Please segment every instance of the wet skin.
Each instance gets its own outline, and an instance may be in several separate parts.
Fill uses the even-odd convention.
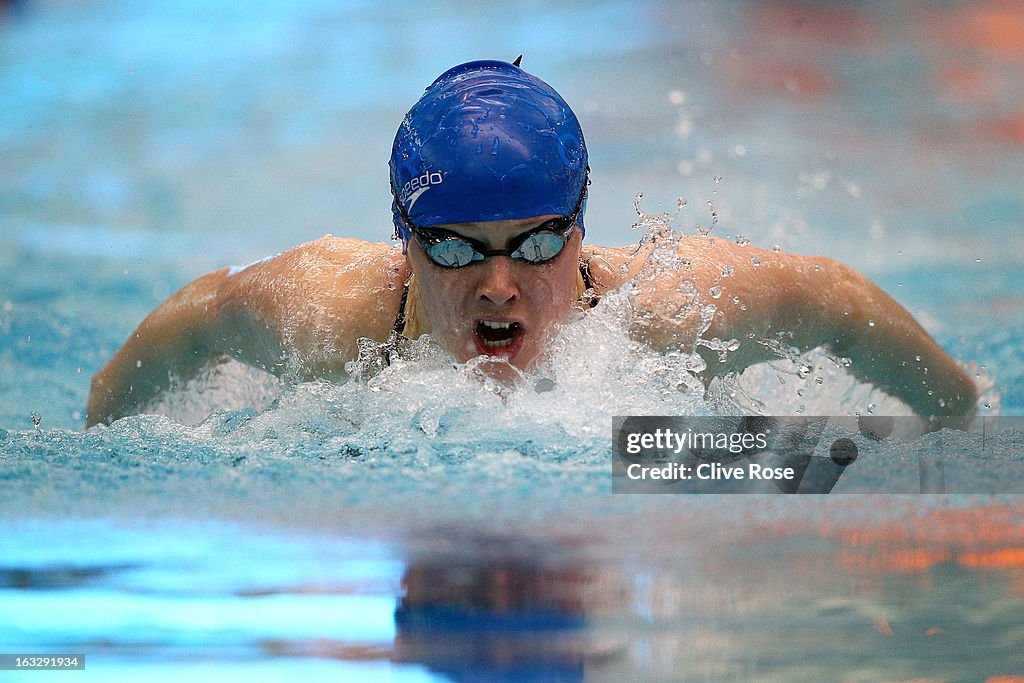
[[[574,302],[582,239],[579,229],[574,229],[562,251],[551,260],[538,264],[532,264],[506,256],[491,256],[462,268],[444,268],[431,262],[416,240],[410,240],[407,252],[408,264],[418,281],[421,292],[431,293],[421,298],[424,331],[429,331],[460,363],[480,355],[504,358],[518,369],[527,369],[541,354]],[[524,219],[439,226],[456,234],[481,243],[494,250],[506,249],[509,242],[556,216],[545,215]]]
[[[88,405],[87,426],[138,412],[172,383],[195,376],[211,359],[230,357],[283,377],[345,379],[345,364],[358,355],[358,339],[387,340],[400,310],[403,286],[412,271],[419,291],[416,324],[419,333],[429,333],[460,362],[485,354],[502,359],[486,369],[490,375],[505,378],[529,367],[540,355],[577,298],[578,263],[582,252],[598,295],[631,282],[632,336],[657,350],[696,351],[707,357],[703,380],[778,357],[762,340],[779,339],[802,351],[820,347],[850,360],[850,371],[858,378],[894,395],[922,416],[952,416],[966,423],[974,413],[977,389],[968,373],[943,351],[906,310],[857,271],[827,258],[781,253],[704,237],[685,237],[622,248],[582,247],[580,230],[575,230],[557,257],[537,266],[497,255],[460,269],[446,269],[431,263],[414,239],[404,255],[396,246],[327,236],[241,269],[223,269],[198,278],[173,295],[145,319],[105,367],[94,376]],[[550,215],[521,220],[444,226],[493,250],[505,249],[513,238],[541,224]],[[723,364],[715,353],[694,345],[699,333],[703,338],[742,341]],[[719,297],[713,318],[703,321],[700,313],[714,287]],[[665,255],[678,265],[665,267]]]

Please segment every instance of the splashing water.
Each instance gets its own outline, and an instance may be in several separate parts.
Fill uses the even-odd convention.
[[[723,296],[721,291],[700,292],[685,274],[691,266],[679,245],[692,238],[673,226],[686,204],[680,199],[675,213],[647,215],[635,204],[645,252],[635,281],[603,295],[596,308],[574,312],[552,341],[547,354],[529,371],[490,372],[495,360],[481,357],[459,365],[428,335],[414,341],[395,337],[382,344],[365,339],[359,341],[359,358],[346,367],[352,379],[346,383],[282,381],[229,360],[210,366],[200,377],[161,397],[150,409],[173,419],[135,416],[77,435],[54,431],[18,436],[9,445],[13,451],[73,460],[92,477],[105,475],[105,461],[163,463],[177,473],[182,500],[192,500],[195,475],[229,489],[244,479],[246,496],[261,497],[256,481],[307,482],[312,476],[329,496],[348,501],[384,501],[396,491],[418,499],[461,496],[464,502],[449,509],[482,508],[477,489],[503,479],[510,488],[486,505],[508,505],[517,487],[536,488],[556,476],[574,490],[606,490],[611,421],[616,415],[780,415],[909,414],[899,402],[850,378],[848,360],[819,352],[803,353],[787,344],[785,332],[772,339],[720,339],[706,336]],[[637,287],[669,273],[678,292],[678,314],[700,322],[691,340],[668,354],[655,351],[631,335],[640,320],[634,302]],[[760,344],[779,359],[705,384],[700,378],[709,361],[696,350],[711,350],[722,364],[745,344]],[[70,480],[53,483],[66,491],[86,484],[70,469]],[[984,400],[997,406],[997,395],[990,391]],[[450,491],[452,477],[460,478],[457,492]],[[153,484],[128,480],[132,489]],[[414,513],[416,505],[406,504],[401,509]],[[277,483],[271,497],[281,496]]]
[[[360,357],[346,368],[353,379],[345,384],[284,382],[232,362],[214,365],[198,379],[162,398],[152,409],[186,423],[200,422],[211,410],[249,411],[244,418],[221,418],[244,422],[244,428],[229,428],[234,439],[285,448],[324,436],[335,451],[380,451],[421,453],[430,458],[488,450],[510,449],[522,454],[524,438],[547,452],[607,454],[611,417],[622,414],[725,414],[743,412],[787,414],[810,410],[823,414],[863,413],[868,403],[889,414],[907,414],[906,407],[849,377],[848,363],[820,352],[805,354],[785,344],[785,332],[772,339],[722,339],[705,337],[722,295],[719,284],[702,293],[685,277],[678,279],[679,316],[695,314],[701,324],[690,344],[670,353],[658,353],[629,335],[638,320],[632,300],[635,286],[646,278],[688,271],[690,264],[676,247],[687,235],[671,226],[687,204],[681,197],[674,213],[646,214],[640,206],[641,194],[633,202],[638,218],[634,228],[645,230],[639,244],[652,244],[636,281],[603,296],[600,304],[585,314],[577,313],[557,334],[546,357],[529,372],[506,368],[517,380],[507,384],[493,379],[485,366],[496,361],[480,358],[458,365],[427,335],[415,341],[394,337],[381,345],[365,338],[359,342]],[[698,375],[707,368],[698,348],[714,351],[722,364],[745,344],[759,344],[769,349],[779,360],[714,380],[709,391]]]

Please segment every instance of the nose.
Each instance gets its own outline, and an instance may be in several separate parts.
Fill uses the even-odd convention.
[[[520,296],[520,291],[514,271],[515,267],[510,258],[506,256],[493,256],[486,259],[480,266],[481,277],[478,281],[476,294],[479,301],[486,302],[499,306],[514,303]]]

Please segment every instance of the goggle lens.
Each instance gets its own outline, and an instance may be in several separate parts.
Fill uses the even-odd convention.
[[[565,246],[565,240],[562,236],[549,232],[539,232],[530,236],[511,254],[511,258],[520,259],[532,263],[541,263],[555,258]]]
[[[425,251],[428,256],[434,263],[447,268],[457,268],[465,266],[475,260],[481,260],[485,258],[467,242],[453,237],[428,246]]]
[[[532,231],[525,233],[512,242],[511,248],[506,250],[488,250],[480,244],[449,231],[426,228],[414,228],[413,233],[426,254],[437,265],[447,268],[459,268],[491,256],[502,255],[532,264],[539,264],[553,259],[562,251],[575,224],[572,218],[559,218],[550,221]]]

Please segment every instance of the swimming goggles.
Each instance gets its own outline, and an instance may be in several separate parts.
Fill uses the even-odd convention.
[[[507,249],[491,250],[480,242],[445,229],[417,227],[410,220],[403,207],[399,203],[399,210],[404,221],[429,259],[437,265],[446,268],[460,268],[493,256],[505,256],[532,264],[544,263],[556,257],[565,246],[582,210],[587,193],[587,184],[584,180],[584,185],[572,215],[554,218],[533,229],[520,234],[510,241]]]

